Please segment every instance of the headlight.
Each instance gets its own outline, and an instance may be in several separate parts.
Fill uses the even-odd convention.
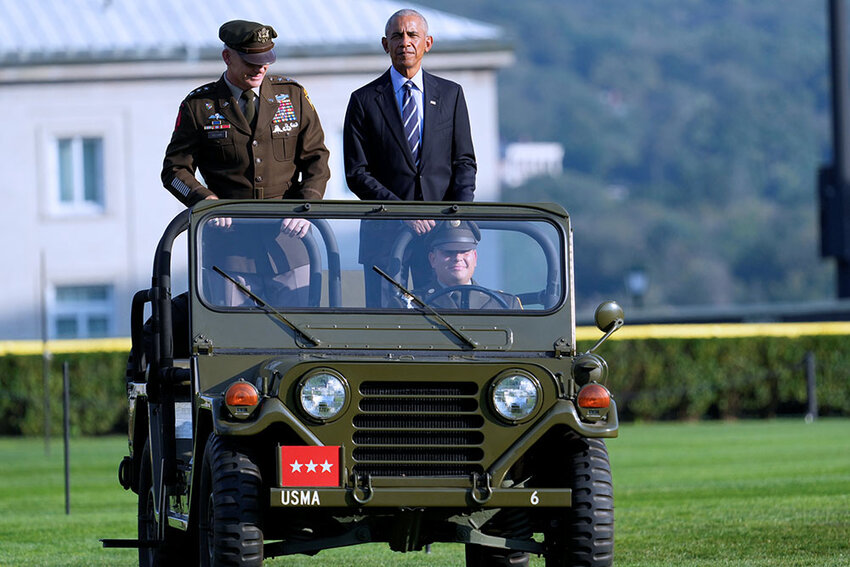
[[[323,421],[332,419],[340,413],[347,403],[347,388],[342,376],[325,370],[321,370],[308,375],[301,381],[299,391],[299,399],[302,408],[307,415],[315,419]]]
[[[511,422],[518,422],[528,418],[537,410],[540,399],[540,390],[536,381],[526,374],[510,373],[497,378],[492,386],[491,397],[494,410],[503,418]]]

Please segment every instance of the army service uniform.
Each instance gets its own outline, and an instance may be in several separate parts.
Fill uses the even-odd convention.
[[[291,79],[276,75],[267,75],[263,80],[257,105],[257,122],[253,133],[223,77],[191,92],[181,104],[171,140],[166,150],[162,174],[163,185],[188,207],[211,195],[224,199],[322,199],[330,174],[323,132],[318,116],[303,87]],[[194,176],[199,169],[206,183],[206,187]]]

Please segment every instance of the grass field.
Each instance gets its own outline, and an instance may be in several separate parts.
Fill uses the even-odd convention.
[[[616,566],[621,567],[702,566],[805,567],[850,566],[850,420],[822,419],[808,425],[799,420],[624,425],[618,438],[608,442],[615,484],[616,512]],[[136,505],[134,495],[121,489],[116,480],[117,463],[125,452],[126,441],[118,437],[71,440],[71,515],[65,515],[62,444],[54,439],[47,456],[42,439],[0,438],[0,566],[134,566],[135,550],[101,549],[98,539],[135,537]],[[266,565],[296,567],[463,566],[463,549],[457,544],[432,545],[432,553],[395,554],[384,545],[372,544],[355,548],[330,550],[315,557],[276,558]],[[543,561],[536,558],[531,565],[542,567]]]

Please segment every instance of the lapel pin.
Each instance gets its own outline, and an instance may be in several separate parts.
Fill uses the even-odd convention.
[[[436,101],[432,100],[430,100],[430,104],[432,105],[436,105],[437,104]]]

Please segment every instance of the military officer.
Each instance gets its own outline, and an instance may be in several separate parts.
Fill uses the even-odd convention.
[[[428,251],[428,260],[434,272],[434,279],[424,288],[413,293],[431,306],[453,309],[523,309],[518,296],[507,293],[482,287],[472,278],[477,264],[477,246],[481,237],[479,227],[472,221],[451,220],[438,222],[428,235],[425,242]]]
[[[225,44],[221,55],[227,67],[222,77],[191,92],[181,104],[170,143],[167,148],[161,177],[164,185],[175,197],[188,206],[207,198],[274,199],[322,199],[330,175],[323,131],[319,118],[303,87],[290,78],[265,74],[276,58],[273,39],[278,36],[271,26],[249,21],[237,20],[222,24],[218,36]],[[195,177],[196,169],[201,171],[206,187]]]
[[[175,197],[189,207],[204,199],[322,199],[330,175],[323,131],[319,118],[303,87],[290,78],[266,73],[276,58],[273,39],[278,35],[271,26],[245,20],[232,20],[220,26],[219,37],[225,44],[221,55],[227,68],[220,79],[193,90],[181,103],[171,140],[167,147],[161,176],[164,185]],[[303,219],[283,219],[280,233],[292,237],[279,240],[287,264],[281,264],[280,271],[284,286],[299,298],[296,303],[305,303],[309,278],[309,267],[306,249],[300,239],[310,230],[310,223]],[[231,231],[220,234],[219,248],[227,249],[227,240],[237,237]],[[214,223],[229,229],[233,220],[219,217]],[[195,177],[196,171],[201,171],[206,186]]]

